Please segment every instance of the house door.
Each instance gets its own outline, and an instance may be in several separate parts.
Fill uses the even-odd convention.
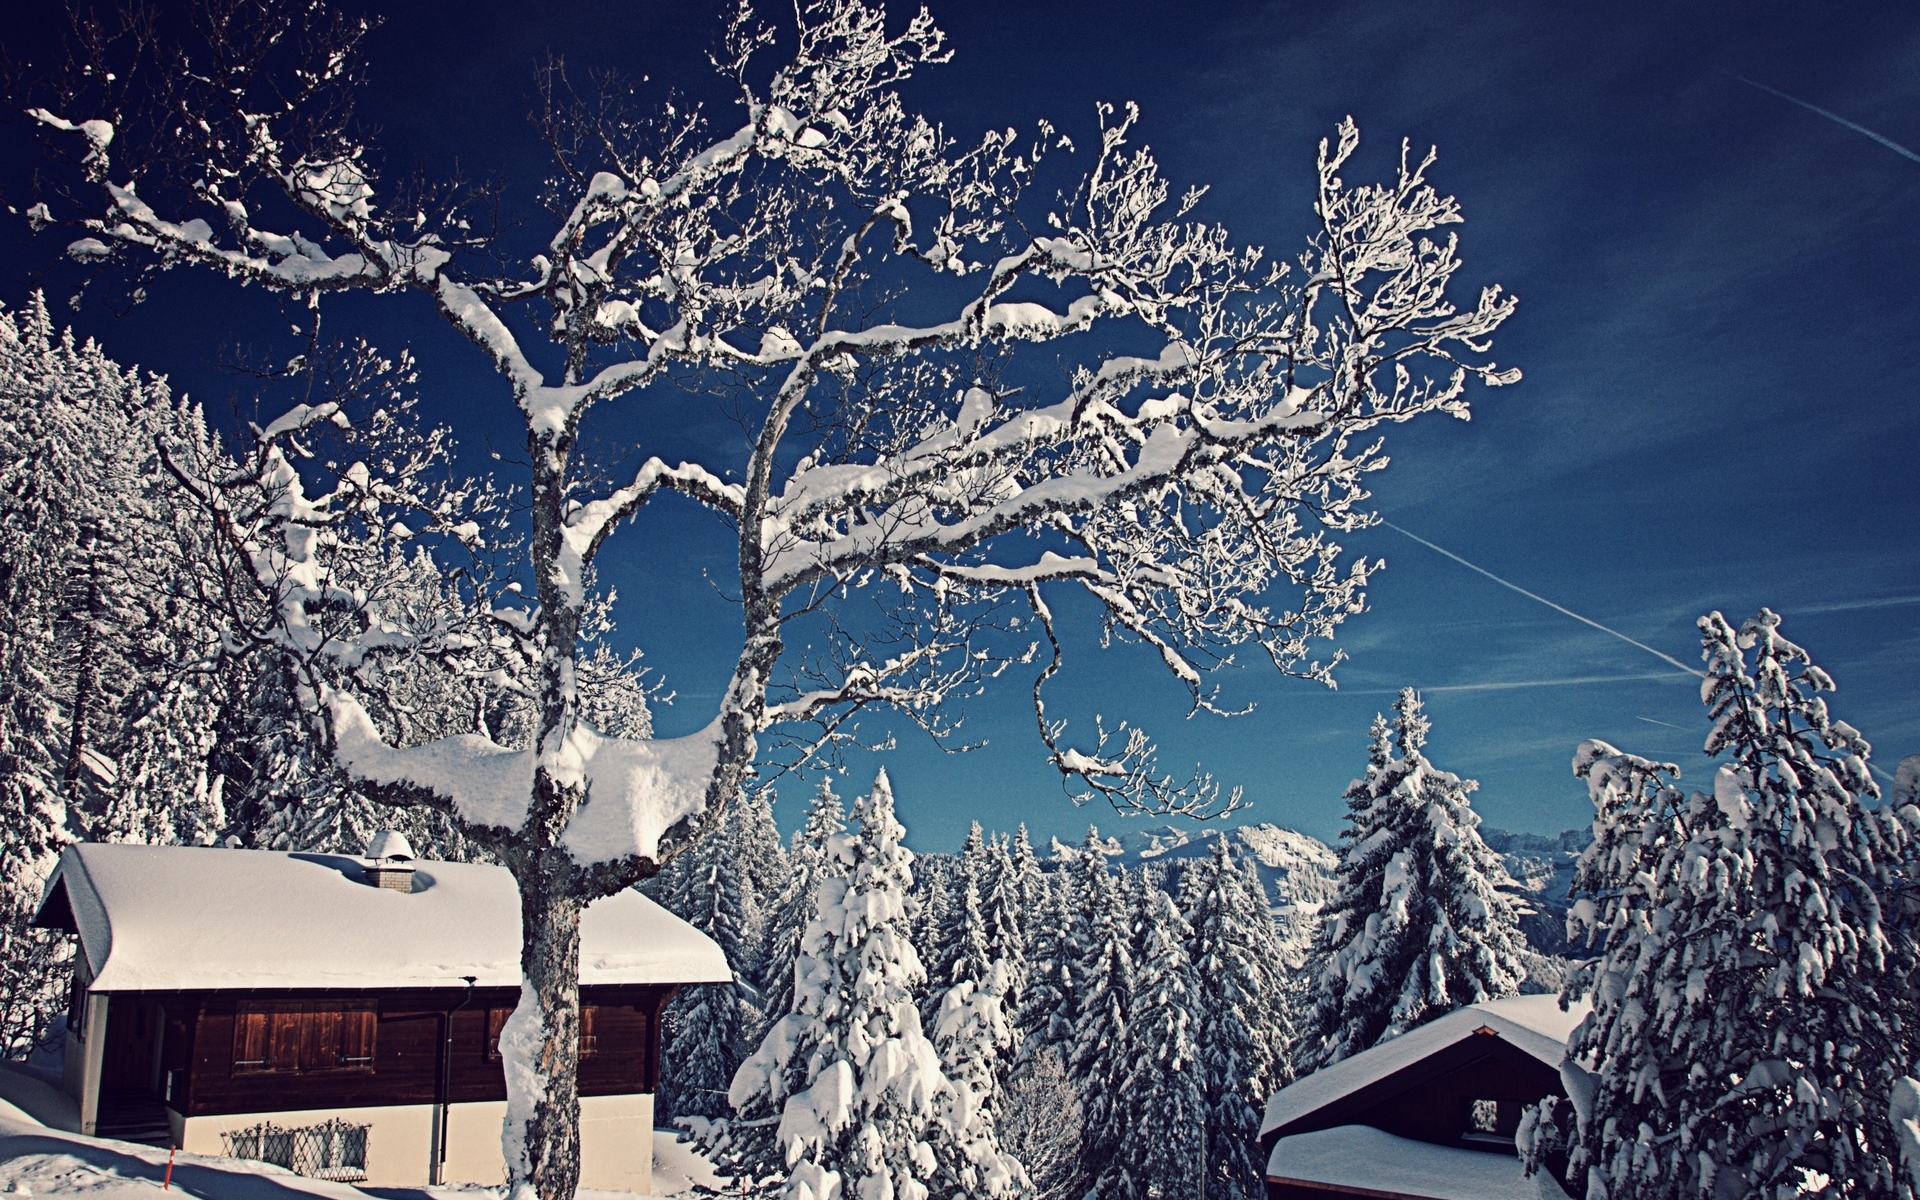
[[[116,996],[109,1006],[102,1072],[102,1088],[104,1092],[127,1091],[155,1092],[157,1087],[164,1013],[160,1003],[137,996]]]

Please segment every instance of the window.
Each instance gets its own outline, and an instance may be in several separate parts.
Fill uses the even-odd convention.
[[[1511,1151],[1514,1144],[1514,1136],[1518,1121],[1518,1102],[1487,1099],[1472,1099],[1467,1101],[1466,1126],[1461,1139],[1468,1145],[1481,1148]]]
[[[501,1057],[499,1042],[501,1031],[514,1009],[503,1007],[488,1009],[488,1029],[486,1041],[486,1056],[489,1061],[499,1061]],[[582,1005],[581,1012],[580,1056],[584,1058],[594,1054],[596,1047],[596,1038],[594,1033],[596,1006]]]
[[[287,1073],[374,1069],[376,1014],[373,1002],[314,1001],[242,1004],[235,1015],[232,1073]]]

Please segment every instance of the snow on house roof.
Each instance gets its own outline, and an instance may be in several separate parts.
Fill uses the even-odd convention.
[[[63,900],[94,975],[92,990],[99,992],[239,988],[383,988],[460,986],[469,974],[483,987],[519,985],[520,902],[514,880],[502,867],[416,860],[412,893],[374,887],[365,882],[360,859],[337,855],[169,846],[82,844],[67,847],[47,885],[39,920],[64,925],[57,907]],[[584,985],[726,982],[733,977],[721,949],[708,936],[630,889],[592,903],[583,913],[580,976]]]
[[[1471,1005],[1305,1076],[1270,1096],[1261,1128],[1263,1136],[1470,1036],[1483,1027],[1549,1066],[1557,1068],[1566,1055],[1566,1039],[1590,1009],[1584,1001],[1563,1012],[1555,995],[1515,996]]]
[[[1350,1125],[1283,1138],[1276,1142],[1267,1164],[1268,1179],[1326,1185],[1365,1195],[1421,1198],[1425,1200],[1566,1200],[1566,1194],[1547,1172],[1526,1178],[1516,1157],[1485,1151],[1436,1145],[1395,1136],[1367,1126]]]

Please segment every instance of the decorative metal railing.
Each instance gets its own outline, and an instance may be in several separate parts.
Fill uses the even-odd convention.
[[[331,1120],[318,1125],[285,1129],[268,1122],[249,1128],[222,1133],[226,1156],[272,1163],[308,1177],[341,1182],[354,1182],[367,1180],[366,1157],[369,1126],[352,1124],[341,1120]]]

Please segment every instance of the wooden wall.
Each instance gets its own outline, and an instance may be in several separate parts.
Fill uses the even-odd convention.
[[[450,1101],[465,1102],[505,1099],[502,1063],[490,1053],[489,1010],[512,1007],[518,1001],[518,989],[477,989],[461,1010],[462,988],[365,993],[350,998],[377,1003],[372,1068],[266,1072],[234,1068],[236,1019],[243,1009],[273,1003],[350,999],[336,991],[174,994],[159,997],[166,1013],[162,1090],[170,1106],[188,1116],[397,1104],[426,1104],[440,1101],[440,1067],[446,1019],[452,1011]],[[669,986],[583,987],[583,1004],[593,1010],[594,1053],[582,1059],[579,1090],[583,1096],[652,1093],[659,1083],[659,1013],[676,988]]]

